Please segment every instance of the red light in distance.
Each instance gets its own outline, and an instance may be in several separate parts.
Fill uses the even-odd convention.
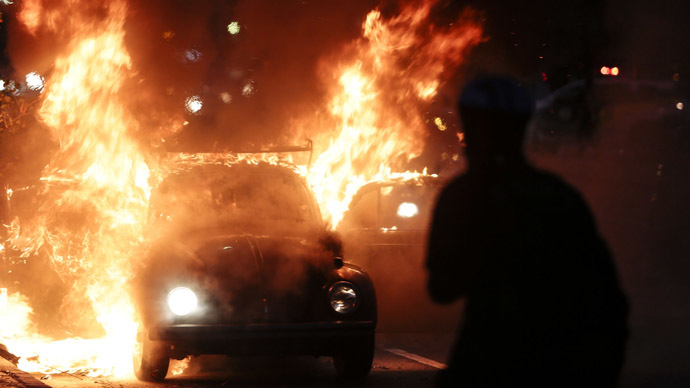
[[[600,70],[600,74],[608,76],[609,75],[614,76],[618,76],[620,71],[618,67],[614,67],[610,68],[606,66],[602,66]]]

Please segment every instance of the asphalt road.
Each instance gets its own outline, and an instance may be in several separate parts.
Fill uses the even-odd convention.
[[[17,370],[7,361],[0,359],[0,387],[29,388],[48,388],[43,384],[56,388],[95,388],[176,387],[193,388],[216,387],[383,387],[432,387],[435,375],[445,361],[454,337],[453,333],[428,332],[424,333],[388,333],[378,334],[373,368],[366,381],[354,382],[343,382],[338,379],[330,359],[323,357],[230,359],[219,356],[204,356],[191,360],[190,371],[178,376],[169,376],[163,383],[152,383],[140,382],[133,377],[122,379],[107,377],[95,378],[62,374],[51,375],[48,380],[40,380],[43,375],[39,374],[30,375]],[[687,359],[682,352],[675,352],[668,357],[659,357],[668,346],[660,346],[660,334],[639,326],[634,332],[639,332],[630,340],[627,360],[619,386],[629,388],[657,387],[682,388],[690,386],[690,375],[682,365],[687,366]],[[675,348],[682,348],[686,346],[681,343]]]
[[[192,371],[178,376],[170,376],[162,383],[151,383],[141,382],[135,379],[95,378],[65,375],[52,375],[50,379],[41,381],[51,387],[60,388],[104,387],[109,388],[158,387],[188,387],[192,388],[215,387],[305,387],[348,387],[352,386],[377,387],[432,387],[436,372],[442,368],[453,339],[453,333],[392,333],[378,335],[373,369],[366,380],[358,382],[343,382],[337,378],[331,360],[327,358],[300,357],[296,358],[256,358],[234,359],[218,356],[203,356],[192,360],[189,367]],[[33,374],[39,380],[43,375]]]

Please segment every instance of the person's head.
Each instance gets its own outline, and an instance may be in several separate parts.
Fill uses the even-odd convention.
[[[470,166],[498,165],[523,160],[523,141],[527,123],[533,111],[534,102],[529,93],[515,81],[509,78],[496,76],[486,76],[470,81],[464,88],[458,103],[458,111],[464,132],[465,140],[467,146],[466,153]]]

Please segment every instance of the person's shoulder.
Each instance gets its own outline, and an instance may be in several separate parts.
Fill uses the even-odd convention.
[[[555,173],[537,168],[530,168],[531,179],[533,183],[543,195],[546,195],[566,206],[586,206],[585,202],[578,190],[564,179]]]
[[[447,182],[441,191],[441,195],[446,196],[452,196],[454,197],[467,195],[467,194],[476,189],[479,183],[478,177],[476,175],[469,172],[456,176],[448,182]]]
[[[473,182],[474,180],[472,176],[466,173],[457,176],[446,182],[440,191],[436,200],[437,206],[446,209],[453,207],[454,208],[459,203],[466,203],[469,199],[473,190],[476,186]]]
[[[443,189],[444,191],[451,190],[455,190],[460,189],[466,187],[471,179],[471,176],[468,176],[468,173],[464,173],[454,177],[448,181],[445,185]]]

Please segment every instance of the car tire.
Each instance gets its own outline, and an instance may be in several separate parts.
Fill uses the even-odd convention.
[[[170,344],[158,341],[152,341],[148,339],[148,332],[143,331],[138,334],[133,357],[133,364],[134,372],[137,378],[142,381],[160,381],[164,380],[168,370],[171,353],[171,349]]]
[[[349,345],[344,349],[337,353],[333,357],[333,362],[337,373],[340,378],[349,380],[356,379],[361,379],[367,376],[372,367],[375,347],[374,335],[372,334],[366,338]]]

